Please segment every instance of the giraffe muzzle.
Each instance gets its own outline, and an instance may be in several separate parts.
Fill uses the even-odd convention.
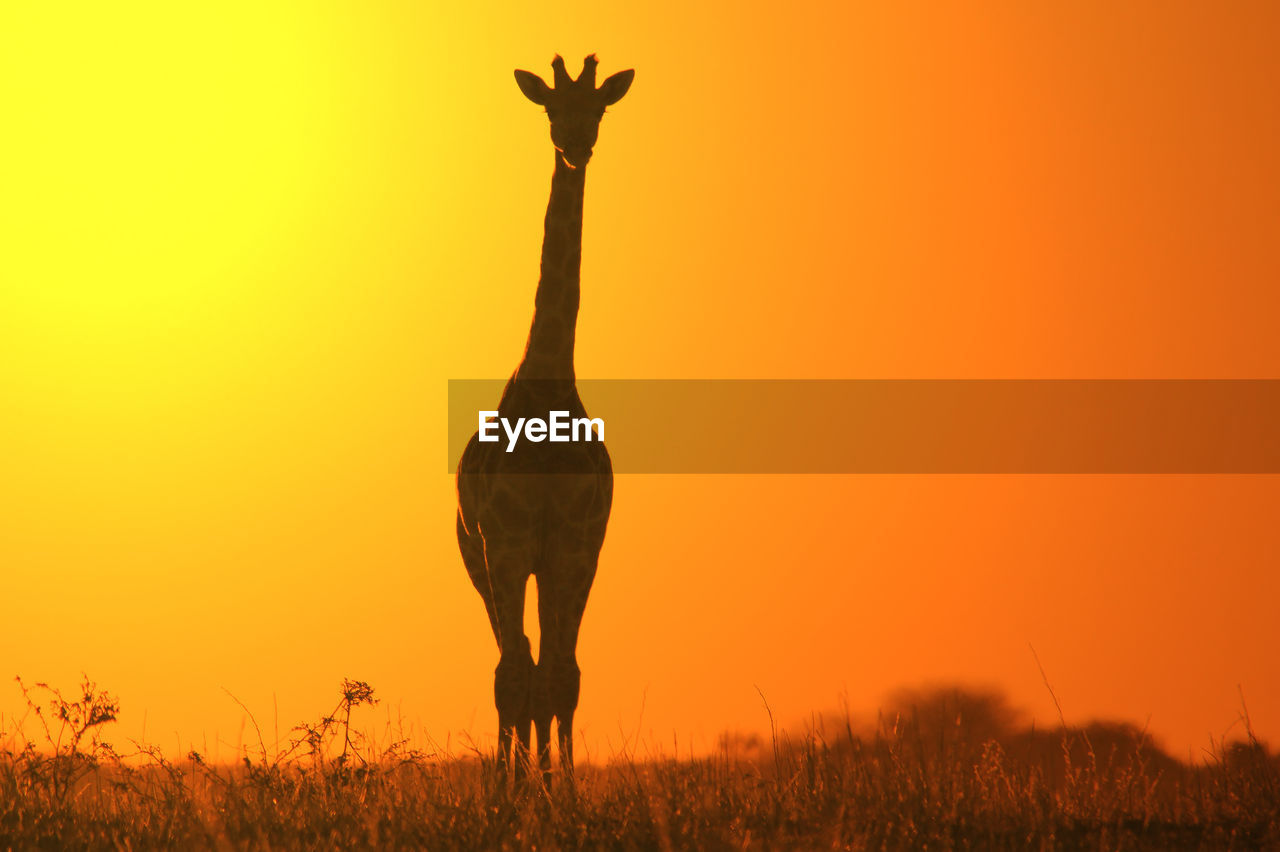
[[[592,155],[592,149],[588,148],[584,149],[560,149],[561,156],[565,163],[572,168],[579,168],[585,166],[589,161]]]

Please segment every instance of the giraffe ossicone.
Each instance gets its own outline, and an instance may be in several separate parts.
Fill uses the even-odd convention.
[[[457,538],[468,576],[483,600],[500,653],[494,677],[494,695],[498,716],[499,765],[522,777],[533,727],[537,736],[537,760],[546,781],[550,780],[550,732],[554,721],[562,767],[571,776],[573,763],[572,726],[581,687],[576,651],[580,625],[596,570],[612,503],[613,475],[600,420],[600,440],[511,443],[510,447],[480,437],[486,422],[482,415],[478,431],[465,448],[457,471]],[[623,98],[633,81],[634,70],[621,71],[595,86],[597,59],[590,55],[576,80],[570,77],[559,55],[553,60],[553,86],[531,72],[516,70],[516,83],[527,98],[546,109],[555,156],[532,322],[525,353],[499,400],[495,417],[516,424],[560,412],[571,422],[591,421],[576,390],[574,366],[574,344],[580,292],[580,269],[585,173],[606,107]],[[530,576],[536,581],[540,638],[537,662],[523,628],[526,590]]]

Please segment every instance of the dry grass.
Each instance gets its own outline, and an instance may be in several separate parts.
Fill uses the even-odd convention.
[[[777,735],[767,744],[726,738],[718,755],[694,760],[620,760],[604,767],[581,766],[575,788],[558,778],[549,792],[537,781],[518,791],[504,784],[484,757],[437,757],[409,750],[402,741],[380,747],[353,735],[351,709],[376,700],[367,684],[346,680],[337,708],[314,724],[298,725],[289,744],[272,755],[264,745],[234,766],[212,766],[195,752],[176,764],[145,745],[121,756],[99,737],[115,716],[116,701],[87,681],[72,700],[43,685],[24,689],[43,742],[31,743],[12,730],[0,755],[0,849],[535,849],[979,848],[988,849],[1280,848],[1280,764],[1246,727],[1246,742],[1215,745],[1203,763],[1191,767],[1168,758],[1133,727],[1115,724],[1042,732],[1019,727],[999,696],[945,690],[904,695],[872,730],[858,732],[844,716],[831,731],[818,719],[802,736]]]

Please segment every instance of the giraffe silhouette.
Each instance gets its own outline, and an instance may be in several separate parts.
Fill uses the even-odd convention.
[[[483,599],[500,654],[493,680],[499,728],[499,764],[504,774],[513,763],[517,779],[523,778],[531,725],[536,729],[539,766],[547,783],[551,780],[550,731],[555,720],[562,768],[572,778],[572,724],[580,693],[580,670],[575,657],[579,628],[597,565],[611,506],[613,481],[610,459],[602,441],[548,444],[522,441],[509,453],[503,443],[480,442],[476,433],[465,448],[457,471],[459,547],[470,579]],[[550,411],[568,411],[573,418],[587,417],[574,380],[574,341],[580,294],[580,266],[585,172],[605,109],[626,94],[635,71],[617,73],[595,87],[597,59],[589,55],[577,80],[569,77],[561,56],[553,59],[553,88],[532,72],[515,70],[516,83],[527,98],[546,109],[555,155],[532,325],[523,359],[507,384],[497,407],[501,418],[548,417]],[[531,575],[537,583],[540,646],[536,664],[524,628],[526,586]]]

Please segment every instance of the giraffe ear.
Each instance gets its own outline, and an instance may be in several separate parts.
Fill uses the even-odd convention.
[[[599,89],[604,98],[606,106],[614,104],[622,98],[627,92],[632,83],[635,73],[633,68],[615,74],[606,79]]]
[[[546,106],[549,100],[551,90],[541,78],[535,74],[521,69],[514,72],[516,81],[522,92],[529,100],[539,105]]]

